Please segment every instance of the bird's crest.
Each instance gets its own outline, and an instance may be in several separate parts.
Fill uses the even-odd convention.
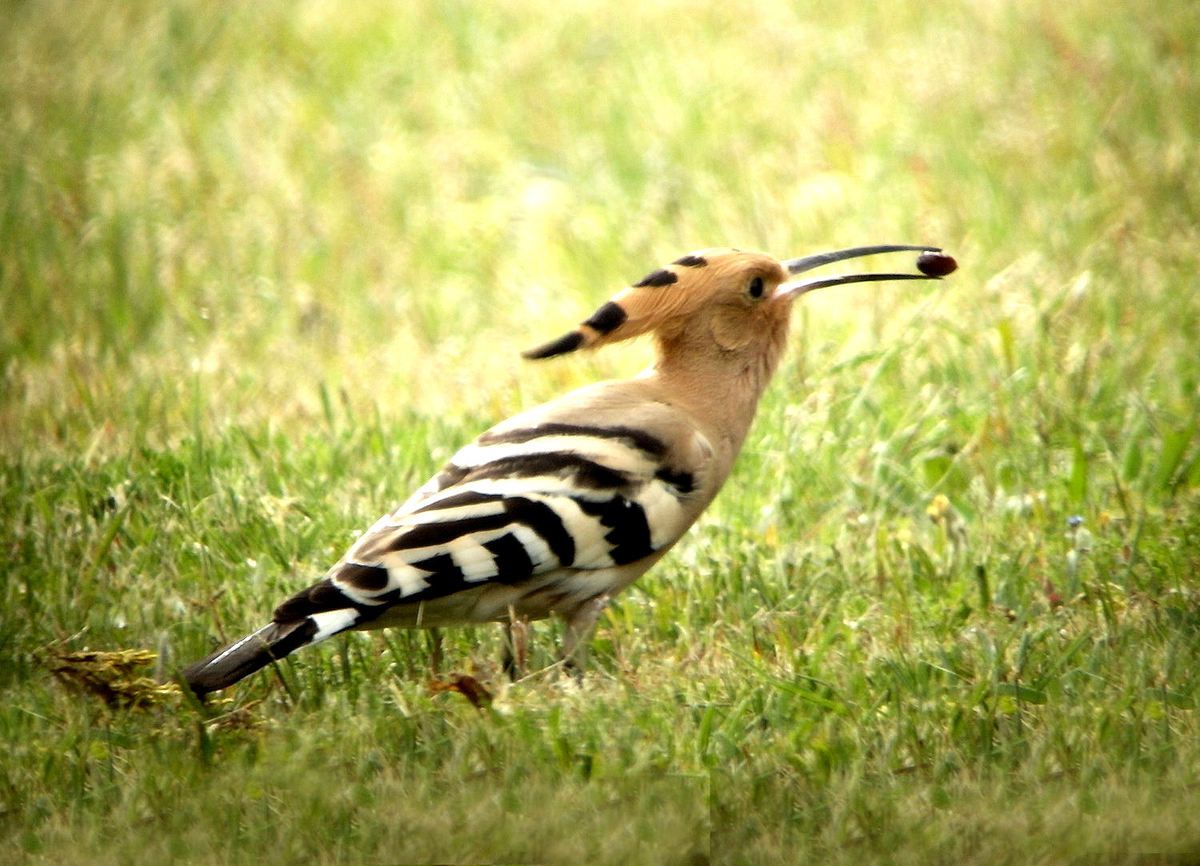
[[[778,283],[788,275],[780,263],[768,255],[728,248],[714,248],[690,253],[650,273],[606,302],[578,326],[553,340],[523,354],[528,359],[541,359],[608,344],[652,332],[668,329],[713,300],[713,295],[734,278],[759,272],[771,282]]]

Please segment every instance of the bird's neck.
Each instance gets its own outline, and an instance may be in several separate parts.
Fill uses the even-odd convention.
[[[688,412],[706,428],[705,433],[714,442],[721,441],[728,446],[733,457],[739,451],[755,415],[758,403],[777,366],[786,343],[786,326],[743,349],[728,351],[718,349],[711,344],[688,347],[684,336],[671,341],[660,340],[657,363],[646,373],[656,384],[666,400]]]

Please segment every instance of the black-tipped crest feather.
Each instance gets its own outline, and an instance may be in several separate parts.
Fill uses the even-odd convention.
[[[541,346],[523,353],[523,357],[532,360],[538,360],[572,352],[579,348],[584,343],[584,336],[579,330],[573,330]]]

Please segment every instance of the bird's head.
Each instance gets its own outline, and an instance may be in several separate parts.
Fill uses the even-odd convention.
[[[884,245],[849,249],[780,261],[766,254],[727,248],[708,249],[686,255],[655,271],[611,298],[576,328],[558,338],[524,354],[529,359],[547,358],[586,348],[592,348],[653,332],[662,348],[684,342],[694,346],[709,346],[720,352],[736,352],[760,345],[777,344],[785,333],[792,302],[802,294],[823,287],[848,283],[885,280],[936,279],[954,270],[953,260],[932,246]],[[865,273],[795,279],[797,275],[830,263],[874,254],[914,250],[923,253],[917,264],[922,273]]]

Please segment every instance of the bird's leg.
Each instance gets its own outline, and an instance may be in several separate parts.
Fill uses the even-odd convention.
[[[503,624],[504,635],[501,660],[502,670],[511,682],[518,679],[514,645],[515,639],[513,626],[510,621]]]
[[[430,628],[428,631],[428,641],[430,648],[430,667],[434,675],[438,675],[442,666],[443,652],[442,634],[438,628]]]
[[[561,658],[563,669],[572,675],[577,681],[582,681],[583,673],[586,662],[588,643],[597,621],[601,613],[610,601],[610,597],[606,594],[586,601],[565,617],[566,625]]]
[[[511,681],[516,681],[526,671],[528,655],[528,641],[529,625],[527,620],[514,617],[504,624],[505,636],[502,660],[502,669]]]

